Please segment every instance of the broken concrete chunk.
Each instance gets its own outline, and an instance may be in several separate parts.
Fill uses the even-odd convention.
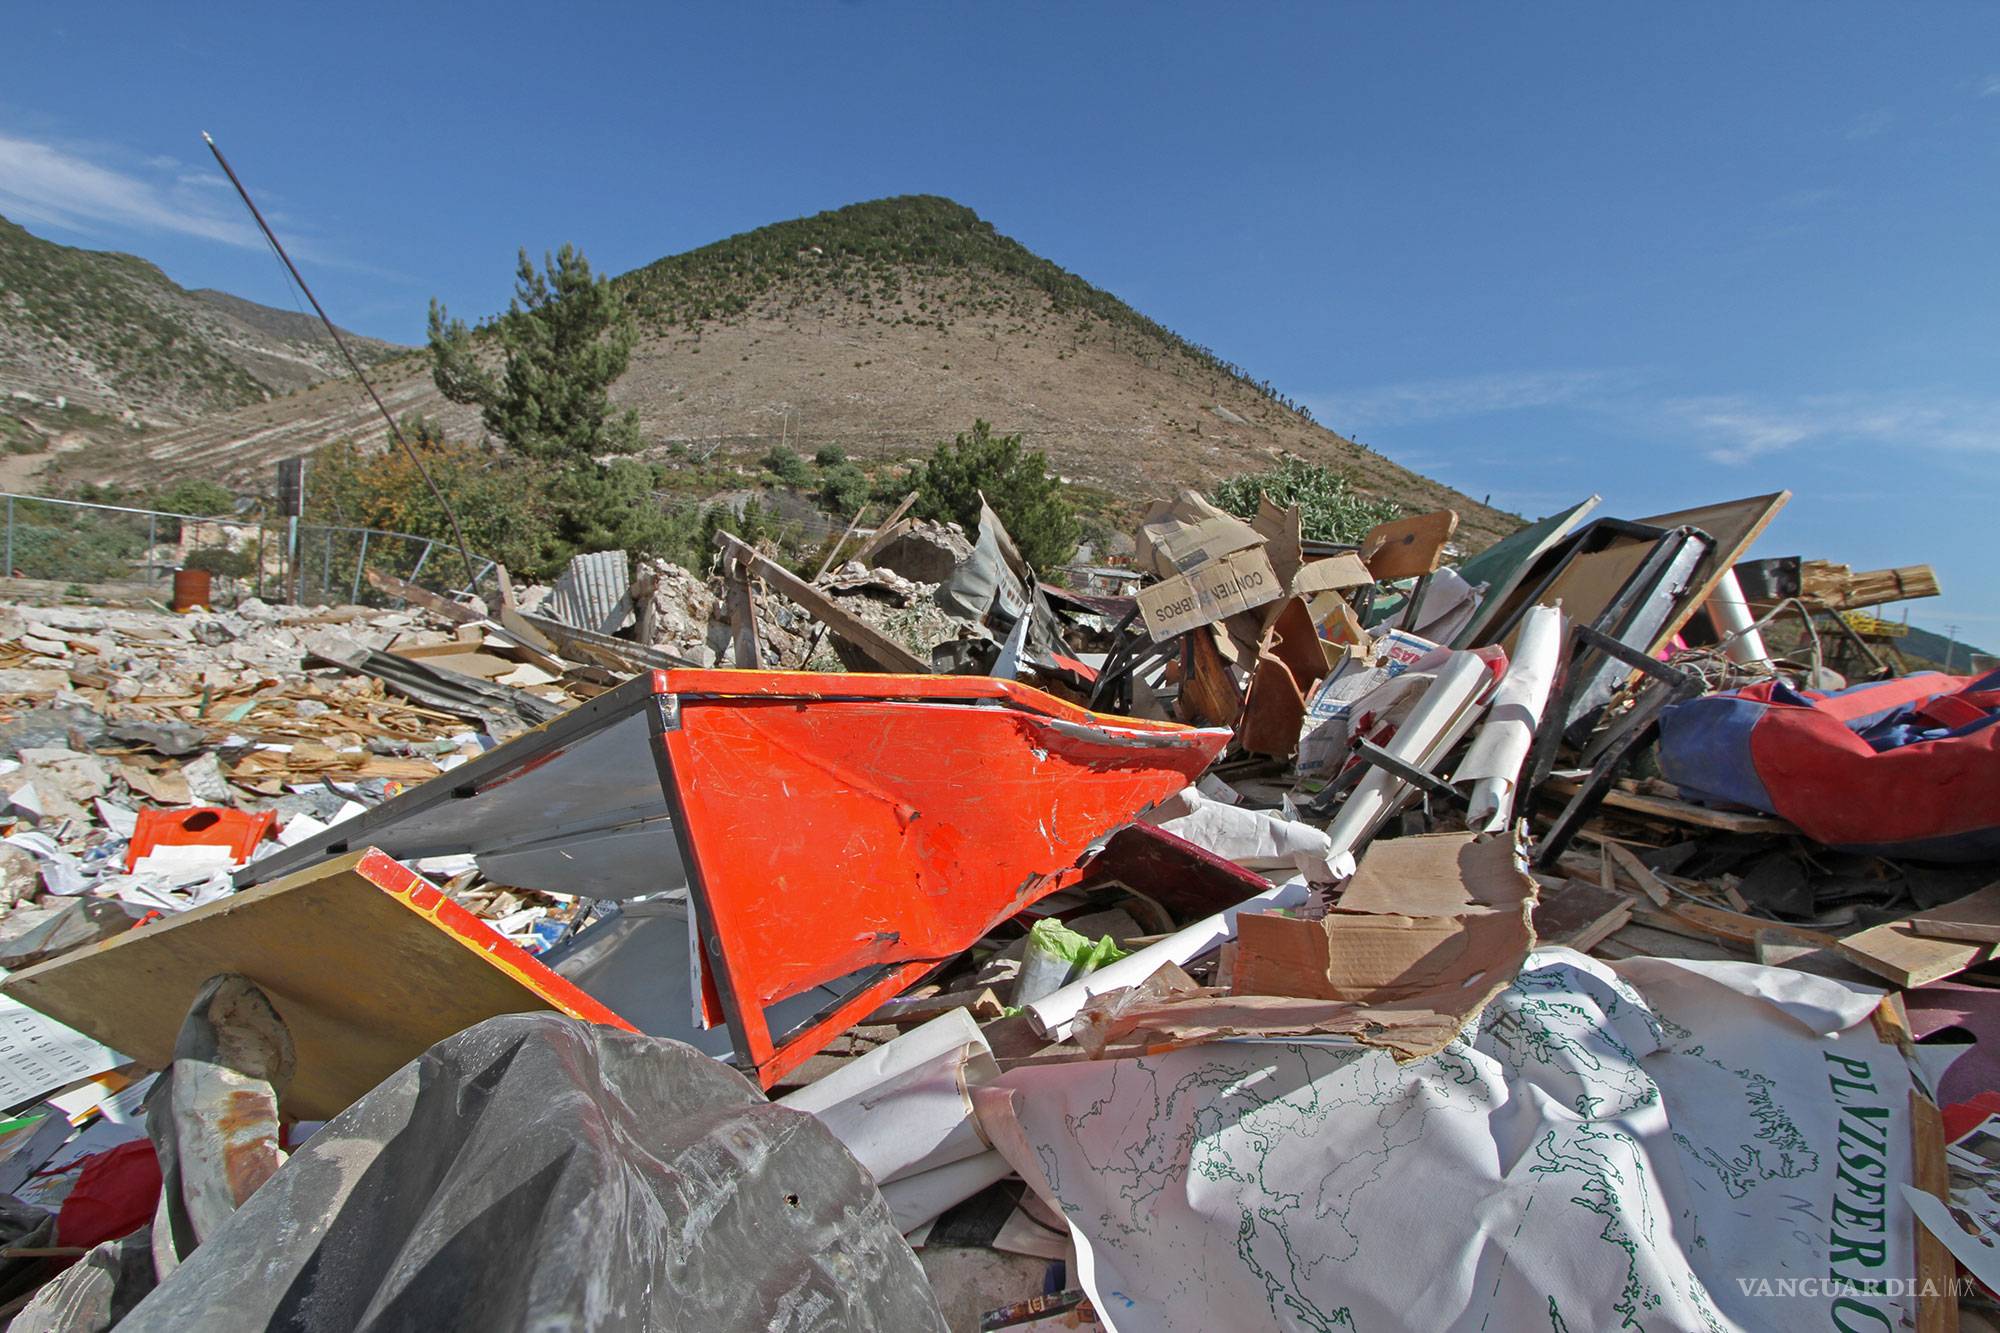
[[[57,669],[25,668],[0,668],[0,696],[49,695],[66,690],[71,686],[68,672]]]
[[[204,748],[208,742],[207,733],[202,728],[180,723],[131,720],[117,720],[108,724],[107,731],[112,738],[147,746],[164,755],[175,757],[190,755]]]
[[[187,785],[194,800],[204,804],[221,805],[233,804],[232,792],[221,771],[219,760],[213,753],[206,753],[182,766],[180,775]]]
[[[41,887],[40,864],[32,854],[13,845],[0,844],[0,904],[10,908],[35,896]]]

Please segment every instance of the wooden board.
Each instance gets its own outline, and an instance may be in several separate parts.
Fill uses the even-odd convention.
[[[1994,958],[1995,944],[1927,938],[1913,931],[1906,920],[1899,919],[1853,934],[1840,941],[1839,951],[1856,963],[1906,989],[1948,977]],[[1967,923],[2000,923],[2000,884],[1996,883],[1926,914]]]
[[[1955,1333],[1959,1326],[1958,1305],[1954,1284],[1958,1264],[1944,1243],[1921,1222],[1912,1217],[1918,1277],[1916,1333]],[[1944,1126],[1939,1108],[1914,1087],[1909,1094],[1912,1141],[1912,1185],[1943,1203],[1949,1203],[1949,1173]]]
[[[1613,863],[1657,906],[1668,907],[1672,896],[1667,885],[1633,853],[1615,841],[1605,840],[1601,844],[1607,865]]]
[[[1632,919],[1632,902],[1627,894],[1581,880],[1569,880],[1560,888],[1541,897],[1533,909],[1532,922],[1537,939],[1544,944],[1565,946],[1586,952],[1614,932],[1622,928]]]
[[[290,1030],[298,1053],[297,1075],[280,1093],[283,1112],[299,1119],[329,1118],[441,1039],[498,1014],[551,1010],[629,1030],[631,1026],[384,853],[369,848],[16,973],[0,990],[156,1070],[170,1064],[181,1023],[201,986],[214,975],[237,972],[263,988]]]
[[[716,543],[749,573],[763,579],[827,626],[835,634],[871,660],[881,671],[896,674],[930,674],[931,666],[838,604],[833,599],[730,534],[717,533]]]
[[[1673,638],[1697,609],[1705,605],[1721,578],[1741,559],[1791,497],[1789,490],[1640,518],[1636,522],[1664,528],[1692,525],[1712,537],[1716,544],[1698,566],[1691,584],[1692,595],[1683,602],[1681,614],[1669,618],[1652,646],[1656,649]]]
[[[1458,527],[1458,515],[1453,511],[1445,510],[1396,520],[1375,526],[1363,538],[1359,553],[1376,581],[1390,581],[1416,577],[1433,572],[1439,567],[1445,547]]]
[[[1188,635],[1188,671],[1182,682],[1179,700],[1179,712],[1181,720],[1200,725],[1233,726],[1242,714],[1244,699],[1217,644],[1217,630],[1203,626]]]
[[[1547,588],[1536,598],[1537,604],[1547,606],[1559,605],[1570,622],[1594,622],[1633,576],[1655,548],[1655,541],[1623,538],[1598,551],[1579,554],[1565,564]],[[1512,655],[1521,626],[1518,622],[1501,642]]]
[[[1603,805],[1677,823],[1734,832],[1753,833],[1798,834],[1799,830],[1787,821],[1761,815],[1713,809],[1664,797],[1631,792],[1614,787],[1604,797]],[[1542,791],[1566,797],[1574,794],[1580,785],[1575,779],[1555,778],[1543,784]]]
[[[898,525],[919,497],[919,492],[912,491],[908,494],[877,527],[873,533],[850,558],[867,566],[874,555],[899,533]]]
[[[1991,944],[2000,942],[2000,920],[1986,919],[1977,911],[1969,914],[1956,911],[1957,902],[1909,915],[1905,920],[1910,932],[1925,938]]]

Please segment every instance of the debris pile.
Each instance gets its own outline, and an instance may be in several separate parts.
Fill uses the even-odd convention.
[[[1999,1021],[2000,681],[1831,665],[1819,626],[1938,586],[1926,566],[1860,573],[1825,560],[1746,560],[1785,493],[1634,519],[1594,517],[1595,497],[1467,554],[1450,512],[1400,517],[1346,546],[1308,538],[1295,508],[1233,516],[1190,490],[1146,509],[1133,562],[1059,586],[1030,568],[991,508],[971,531],[894,515],[806,573],[725,532],[710,574],[606,551],[487,605],[370,577],[403,611],[247,606],[192,614],[19,606],[0,625],[0,787],[15,826],[0,848],[4,1034],[0,1278],[32,1328],[262,1324],[305,1303],[328,1328],[390,1317],[513,1326],[594,1321],[591,1292],[616,1291],[658,1323],[856,1328],[1943,1327],[1996,1306]]]

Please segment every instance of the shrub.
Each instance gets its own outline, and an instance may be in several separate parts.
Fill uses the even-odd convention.
[[[817,498],[822,507],[837,515],[850,516],[869,500],[871,495],[871,484],[865,473],[855,464],[844,461],[828,468],[823,472]]]
[[[1215,487],[1210,497],[1220,508],[1247,520],[1257,514],[1259,494],[1267,496],[1277,505],[1300,507],[1302,533],[1307,539],[1356,544],[1370,528],[1398,517],[1403,511],[1397,503],[1355,493],[1348,478],[1336,469],[1288,456],[1274,469],[1262,473],[1241,475],[1225,480]]]
[[[772,448],[760,461],[762,466],[785,485],[802,488],[811,484],[812,476],[807,463],[797,452],[781,445]]]
[[[1075,554],[1081,526],[1063,481],[1049,472],[1044,453],[1023,450],[1021,435],[995,436],[986,421],[978,420],[971,431],[936,446],[930,458],[907,475],[903,488],[919,493],[913,510],[919,517],[956,521],[970,534],[977,531],[981,493],[1008,530],[1024,558],[1036,569],[1054,569]]]
[[[216,576],[227,578],[247,578],[255,573],[255,559],[251,552],[219,546],[190,549],[183,561],[183,569],[204,570]]]
[[[216,482],[204,479],[184,478],[152,494],[148,507],[170,512],[202,517],[211,517],[232,514],[237,496],[231,489]]]
[[[814,461],[820,468],[833,468],[843,465],[848,461],[844,450],[836,444],[828,444],[820,447],[814,455]]]

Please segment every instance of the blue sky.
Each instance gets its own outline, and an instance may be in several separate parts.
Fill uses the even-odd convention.
[[[0,100],[0,212],[55,240],[143,253],[179,280],[286,306],[293,300],[200,146],[214,132],[343,324],[416,342],[431,295],[470,317],[504,305],[514,251],[573,241],[610,272],[775,220],[898,192],[949,194],[1033,248],[1311,404],[1321,420],[1411,466],[1533,517],[1595,490],[1627,516],[1788,487],[1796,495],[1757,553],[1938,566],[1946,596],[1911,608],[1918,622],[2000,644],[2000,575],[1987,549],[2000,455],[2000,15],[1995,6],[985,5],[274,6],[16,6]]]

